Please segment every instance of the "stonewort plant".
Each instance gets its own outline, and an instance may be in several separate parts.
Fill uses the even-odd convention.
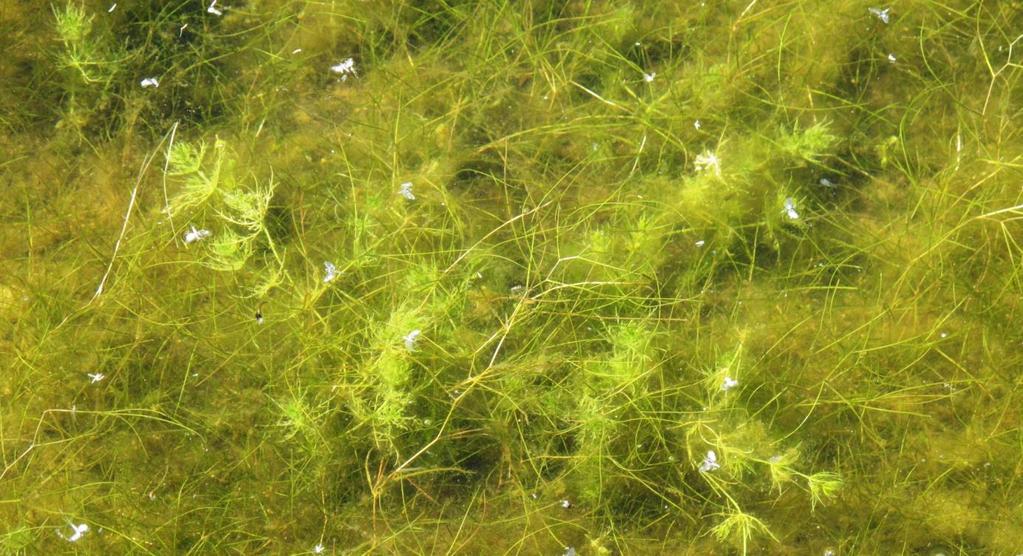
[[[1023,298],[1023,133],[1019,125],[1022,14],[1016,2],[906,0],[889,5],[853,0],[802,2],[279,0],[0,1],[0,367],[0,554],[92,554],[1019,554],[1023,549],[1020,311]]]

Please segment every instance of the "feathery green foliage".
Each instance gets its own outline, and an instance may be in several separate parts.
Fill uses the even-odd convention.
[[[388,554],[753,554],[1017,553],[1023,548],[1019,352],[1023,132],[1019,126],[1021,12],[1013,2],[907,0],[890,6],[851,0],[799,2],[299,1],[6,2],[0,10],[0,175],[6,203],[0,203],[0,365],[0,553],[164,554],[273,553]]]

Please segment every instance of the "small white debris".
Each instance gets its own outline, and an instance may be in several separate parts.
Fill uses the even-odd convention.
[[[89,526],[84,523],[76,525],[70,522],[69,521],[68,525],[72,528],[73,532],[72,536],[65,537],[64,534],[59,531],[57,533],[60,537],[70,542],[76,542],[84,536],[89,530]]]
[[[738,385],[738,381],[730,377],[726,376],[723,381],[721,388],[721,390],[726,392],[730,390]]]
[[[156,88],[159,87],[159,83],[157,79],[153,77],[148,77],[150,78],[145,78],[141,80],[140,84],[142,88],[147,88],[152,87]]]
[[[699,467],[699,471],[704,473],[708,472],[713,471],[720,468],[720,464],[717,462],[717,458],[716,454],[713,450],[709,450],[706,455],[704,459]]]
[[[825,177],[821,177],[818,183],[822,186],[827,187],[835,187],[835,185],[832,181]]]
[[[105,379],[105,375],[102,373],[87,373],[90,378],[90,383],[97,383]]]
[[[694,127],[696,130],[700,130],[702,128],[702,124],[701,120],[697,119],[693,122]]]
[[[337,269],[335,264],[326,260],[324,263],[325,275],[323,279],[323,283],[329,283],[334,280],[337,276]]]
[[[341,80],[346,81],[349,75],[356,75],[355,63],[353,58],[347,58],[338,64],[330,67],[330,71],[341,75]]]
[[[416,350],[416,345],[417,341],[421,334],[421,330],[417,329],[411,331],[403,338],[404,346],[408,352],[412,352]]]
[[[413,183],[411,182],[405,182],[400,185],[400,189],[398,193],[406,199],[410,201],[415,200],[416,198],[412,191]]]
[[[325,547],[321,544],[317,544],[313,549],[313,553],[316,554],[320,554],[324,552],[325,551]]]
[[[720,165],[720,161],[716,154],[710,151],[705,151],[695,157],[694,162],[695,167],[698,172],[705,172],[709,170],[713,172],[717,176],[721,176]]]
[[[179,30],[179,37],[181,37],[184,31],[188,26],[188,23],[186,23],[180,27]]]
[[[703,247],[705,244],[706,243],[705,240],[698,240],[695,242],[695,246],[699,248],[699,247]]]
[[[890,8],[885,8],[883,9],[871,7],[868,9],[869,13],[875,16],[885,24],[889,24],[890,20]]]
[[[564,499],[560,501],[560,505],[563,509],[567,509],[571,508],[572,504],[571,503],[568,499]]]
[[[789,219],[793,220],[797,220],[800,216],[795,207],[795,201],[791,197],[787,197],[784,202],[784,211]]]
[[[573,547],[565,547],[565,551],[562,556],[577,556],[577,552],[575,548]]]
[[[209,6],[206,11],[211,14],[217,16],[222,16],[223,12],[220,9],[216,8],[217,0],[213,0]]]
[[[646,83],[652,83],[654,80],[656,76],[656,72],[652,72],[650,73],[645,73],[643,74],[643,78]]]
[[[116,2],[112,4],[107,11],[108,13],[112,13],[116,8],[117,7],[117,3]]]
[[[302,52],[304,50],[301,48],[296,48],[290,53],[293,55],[297,54]]]
[[[896,63],[897,59],[895,55],[893,53],[889,53],[887,57],[888,61],[893,64]]]
[[[212,232],[208,230],[204,229],[197,229],[193,226],[190,226],[190,230],[184,234],[184,241],[187,245],[204,239],[211,236]]]

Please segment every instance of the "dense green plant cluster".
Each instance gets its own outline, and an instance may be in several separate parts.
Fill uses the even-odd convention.
[[[114,554],[303,553],[458,554],[1014,554],[1023,550],[1020,411],[1021,189],[1019,6],[1012,2],[910,0],[883,6],[857,0],[672,2],[578,1],[141,0],[136,2],[63,1],[0,5],[0,253],[0,365],[0,552]]]

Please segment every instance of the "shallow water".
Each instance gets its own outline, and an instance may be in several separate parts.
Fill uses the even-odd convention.
[[[905,1],[886,6],[856,1],[586,2],[143,1],[0,4],[0,316],[7,325],[0,332],[0,552],[15,554],[328,554],[1013,554],[1023,551],[1019,353],[1021,175],[1019,3]]]

